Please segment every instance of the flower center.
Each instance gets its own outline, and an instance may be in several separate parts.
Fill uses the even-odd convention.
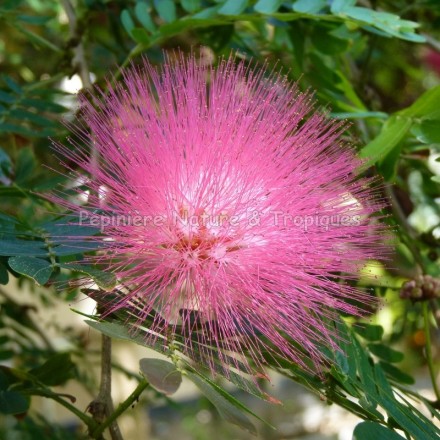
[[[178,227],[177,234],[177,240],[171,247],[179,252],[185,261],[192,263],[205,261],[210,259],[216,261],[224,259],[227,253],[239,250],[240,246],[237,243],[237,239],[231,236],[231,232],[226,223],[228,219],[226,213],[221,213],[214,216],[208,214],[206,210],[202,209],[196,209],[192,215],[187,207],[179,209],[179,215],[176,221]]]

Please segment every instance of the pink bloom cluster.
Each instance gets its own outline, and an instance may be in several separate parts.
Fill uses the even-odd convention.
[[[80,200],[61,202],[85,218],[84,210],[94,215],[135,216],[151,219],[160,218],[160,222],[107,222],[102,234],[87,239],[105,244],[104,250],[89,258],[117,275],[119,284],[129,287],[121,299],[109,305],[109,312],[122,308],[134,310],[139,323],[153,315],[149,330],[152,343],[161,335],[178,333],[186,342],[178,349],[190,356],[196,352],[211,368],[218,361],[226,366],[233,359],[246,364],[249,371],[258,371],[265,364],[264,357],[274,354],[303,365],[311,360],[317,366],[324,360],[320,346],[336,348],[337,335],[332,324],[340,312],[362,315],[373,298],[351,285],[365,261],[383,256],[383,228],[375,217],[382,205],[377,196],[377,185],[356,175],[360,164],[352,149],[339,139],[345,126],[314,110],[312,98],[278,74],[250,69],[232,57],[215,67],[198,64],[197,59],[179,54],[166,58],[166,63],[158,70],[146,61],[126,72],[121,83],[95,98],[81,97],[81,114],[89,128],[80,124],[75,127],[76,139],[55,148],[67,159],[64,164],[75,176]],[[306,228],[297,227],[292,221],[279,221],[284,218],[317,218]],[[92,144],[99,154],[99,161],[91,161],[85,143]],[[342,218],[356,219],[343,225],[318,219]],[[230,353],[246,353],[245,360]],[[235,219],[221,222],[208,219]]]

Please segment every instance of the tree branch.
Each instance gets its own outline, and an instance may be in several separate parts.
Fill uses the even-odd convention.
[[[108,422],[104,424],[104,421],[114,414],[114,408],[111,393],[111,377],[112,373],[111,354],[111,338],[103,334],[102,335],[101,368],[101,374],[100,387],[98,395],[89,405],[88,408],[94,419],[102,429],[95,430],[95,432],[91,433],[93,438],[98,439],[102,438],[103,431],[108,427],[112,440],[123,440],[123,438],[115,418],[109,424]]]

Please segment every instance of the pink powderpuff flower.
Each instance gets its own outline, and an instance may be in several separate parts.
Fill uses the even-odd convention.
[[[76,136],[69,144],[54,147],[65,157],[64,164],[77,183],[77,200],[53,196],[57,201],[78,215],[82,225],[100,226],[102,234],[82,239],[96,241],[104,249],[84,261],[100,265],[117,276],[119,286],[127,286],[126,292],[115,301],[108,295],[107,314],[123,309],[129,310],[139,324],[150,318],[146,344],[176,333],[183,342],[178,347],[183,354],[202,361],[213,371],[244,367],[247,372],[261,372],[268,356],[274,355],[308,368],[320,366],[325,359],[322,347],[337,349],[338,338],[334,323],[341,312],[361,316],[375,300],[352,285],[365,261],[384,257],[384,226],[378,222],[378,212],[383,206],[377,185],[369,179],[357,176],[361,163],[351,148],[339,139],[346,126],[315,110],[310,94],[300,92],[281,75],[247,67],[232,56],[215,67],[199,64],[194,56],[186,57],[180,53],[169,57],[158,71],[147,60],[125,72],[121,83],[94,97],[81,96],[81,115],[86,123],[71,127]],[[99,158],[93,161],[83,144],[92,144]]]

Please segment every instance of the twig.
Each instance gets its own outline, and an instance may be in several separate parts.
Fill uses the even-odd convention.
[[[78,409],[73,405],[64,399],[59,394],[55,393],[50,390],[46,389],[37,388],[35,389],[31,389],[25,390],[31,395],[40,395],[38,396],[49,398],[54,400],[76,415],[79,419],[83,421],[86,426],[92,431],[96,428],[97,425],[95,421],[86,414]]]
[[[108,418],[97,428],[92,432],[92,437],[96,439],[101,435],[105,429],[115,423],[115,420],[135,402],[139,399],[140,396],[143,391],[149,384],[146,380],[142,380],[138,385],[134,391],[128,396],[126,400],[119,404],[116,410],[112,412]]]

